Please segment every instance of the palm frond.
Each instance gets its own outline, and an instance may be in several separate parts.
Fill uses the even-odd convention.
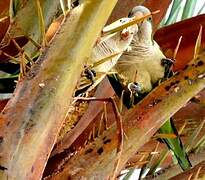
[[[197,1],[195,0],[186,0],[186,1],[183,11],[181,19],[183,20],[191,17],[195,14],[194,13],[196,6]]]

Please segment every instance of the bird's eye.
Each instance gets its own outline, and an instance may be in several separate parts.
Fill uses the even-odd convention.
[[[72,6],[73,8],[79,5],[79,0],[75,0],[72,4]]]
[[[133,15],[132,10],[131,12],[129,12],[128,16],[130,19]]]
[[[152,17],[150,17],[149,16],[148,21],[152,21]]]

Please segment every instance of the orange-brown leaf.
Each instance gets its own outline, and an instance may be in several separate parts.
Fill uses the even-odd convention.
[[[10,1],[11,0],[1,0],[0,3],[0,18],[5,17],[3,16],[8,16]]]
[[[8,62],[9,58],[8,56],[3,53],[5,53],[9,55],[9,56],[13,56],[13,57],[17,55],[19,52],[19,51],[15,45],[13,41],[9,41],[8,44],[0,48],[0,63],[3,63]],[[24,36],[20,36],[15,38],[14,38],[17,43],[20,47],[23,47],[26,43],[27,45],[28,39]]]
[[[10,23],[10,16],[9,18],[8,16],[0,20],[0,31],[1,29],[0,34],[0,42],[1,42],[5,35],[9,27]]]
[[[173,24],[168,26],[160,29],[155,33],[154,38],[158,43],[167,57],[172,58],[173,56],[174,51],[177,45],[180,36],[182,36],[182,39],[181,44],[179,48],[178,53],[176,57],[176,63],[174,67],[175,70],[179,70],[184,68],[188,62],[192,60],[194,54],[194,50],[197,38],[199,33],[200,26],[201,24],[203,28],[202,37],[202,43],[201,47],[204,48],[205,46],[205,15],[200,15],[195,17]]]
[[[59,28],[63,20],[64,16],[63,15],[61,16],[54,21],[49,27],[46,33],[46,39],[48,43],[53,37]]]
[[[9,100],[10,99],[2,99],[4,100],[0,100],[0,112],[3,110]]]

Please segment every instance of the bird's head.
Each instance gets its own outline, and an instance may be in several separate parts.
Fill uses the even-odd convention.
[[[146,19],[142,22],[138,24],[138,30],[137,37],[136,37],[138,41],[143,42],[152,43],[152,17],[148,17],[150,18]],[[128,16],[129,18],[136,17],[136,18],[139,17],[139,18],[146,15],[151,13],[149,9],[143,6],[137,6],[133,8],[130,12]]]

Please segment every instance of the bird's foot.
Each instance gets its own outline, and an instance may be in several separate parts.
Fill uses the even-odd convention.
[[[92,81],[92,83],[94,83],[96,75],[96,72],[92,69],[88,67],[85,66],[84,75],[85,73],[86,78]]]
[[[168,78],[172,76],[172,66],[174,65],[175,61],[171,59],[167,58],[163,58],[161,61],[161,65],[165,68],[165,71],[164,78]]]
[[[175,60],[167,58],[163,58],[161,61],[161,65],[165,67],[170,67],[171,69],[171,67],[175,62]]]
[[[142,87],[139,83],[133,82],[135,83],[129,83],[128,86],[127,85],[129,91],[133,94],[137,96],[138,96],[138,94],[142,91]]]

